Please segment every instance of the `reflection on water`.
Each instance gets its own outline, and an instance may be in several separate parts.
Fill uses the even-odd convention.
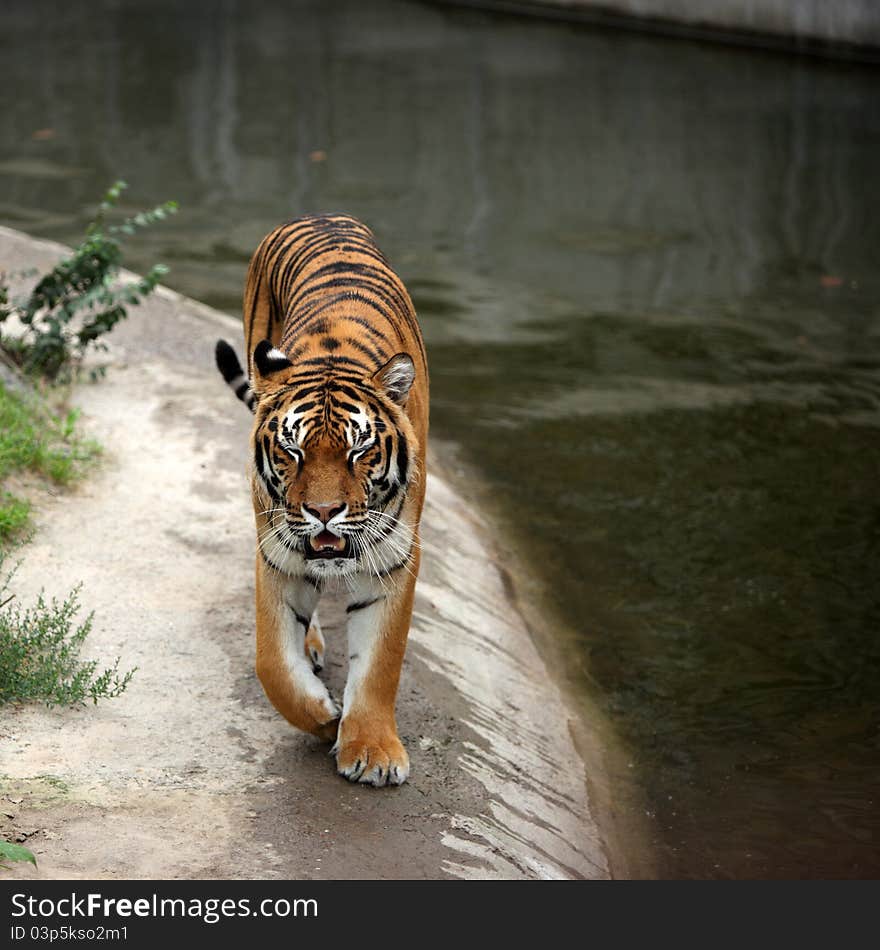
[[[667,876],[862,876],[880,873],[880,730],[880,608],[876,575],[880,541],[880,267],[880,73],[872,70],[399,3],[143,2],[73,5],[9,2],[2,13],[3,111],[0,211],[5,224],[73,241],[102,188],[118,174],[130,178],[132,205],[177,198],[183,213],[141,238],[132,266],[165,260],[177,289],[235,312],[247,258],[261,236],[278,221],[307,210],[346,209],[368,220],[413,291],[431,349],[435,432],[458,442],[492,487],[483,502],[508,513],[523,553],[540,568],[549,607],[558,612],[573,684],[595,696],[629,746],[632,767],[615,782],[633,781],[644,796],[655,864]]]

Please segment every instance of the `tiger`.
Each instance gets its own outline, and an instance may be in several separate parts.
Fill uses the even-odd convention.
[[[348,780],[374,786],[401,785],[410,776],[410,760],[398,733],[395,708],[420,563],[420,522],[426,487],[425,458],[429,419],[429,381],[425,346],[412,300],[367,226],[346,213],[298,217],[272,230],[256,248],[248,268],[242,307],[247,372],[227,340],[216,341],[216,367],[237,396],[254,413],[249,468],[256,532],[256,674],[271,704],[293,727],[332,742],[337,771]],[[320,677],[326,648],[316,610],[322,592],[340,591],[345,601],[349,668],[340,709]]]

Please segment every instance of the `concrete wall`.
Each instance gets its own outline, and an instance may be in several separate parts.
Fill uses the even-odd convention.
[[[522,0],[487,0],[467,5],[540,13],[545,12],[561,13],[584,19],[616,22],[634,18],[655,29],[701,35],[705,32],[727,31],[742,38],[744,34],[784,41],[786,45],[835,44],[880,50],[880,0]]]

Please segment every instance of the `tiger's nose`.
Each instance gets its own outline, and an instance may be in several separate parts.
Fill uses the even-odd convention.
[[[302,505],[305,511],[325,524],[345,510],[346,505],[339,502],[334,502],[325,504]]]

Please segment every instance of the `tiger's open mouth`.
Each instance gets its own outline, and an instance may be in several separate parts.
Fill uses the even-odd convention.
[[[330,531],[325,529],[318,534],[307,539],[305,554],[306,559],[325,558],[346,558],[354,556],[349,538],[337,535]]]

